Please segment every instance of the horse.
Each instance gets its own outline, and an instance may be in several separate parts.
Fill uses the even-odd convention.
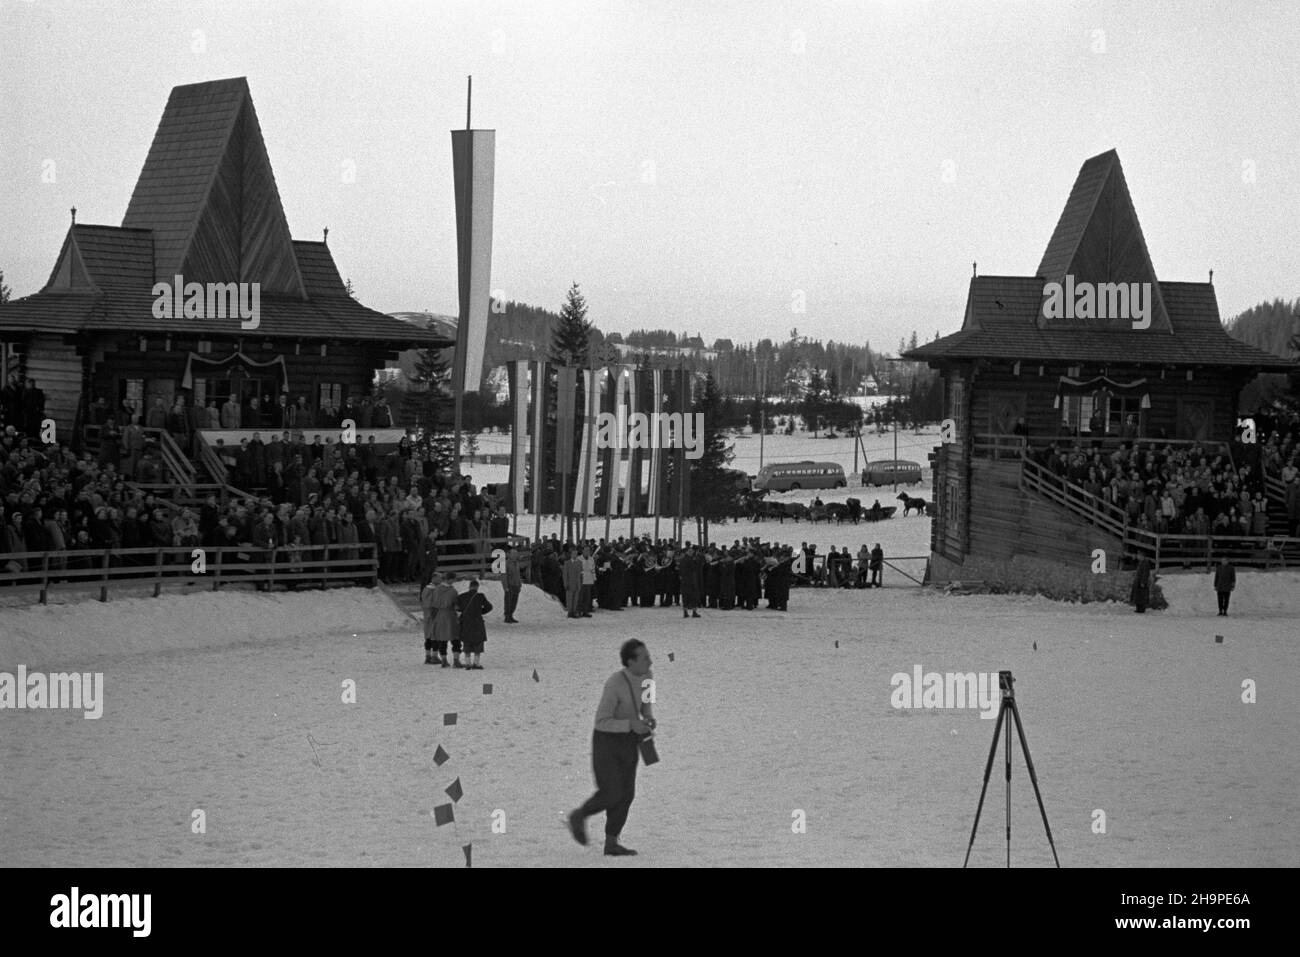
[[[926,513],[928,503],[924,498],[918,497],[911,497],[904,493],[900,493],[896,498],[904,503],[904,517],[907,517],[910,510],[915,510],[923,517]]]

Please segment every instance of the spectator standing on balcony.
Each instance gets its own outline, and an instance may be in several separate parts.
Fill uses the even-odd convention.
[[[1235,587],[1236,576],[1235,568],[1229,561],[1228,557],[1224,555],[1214,573],[1214,587],[1217,595],[1219,616],[1227,616],[1228,609],[1231,593]]]
[[[1092,437],[1099,438],[1104,434],[1104,420],[1100,408],[1095,406],[1089,421],[1089,431]]]
[[[1121,432],[1121,438],[1130,440],[1137,439],[1139,430],[1138,427],[1138,420],[1136,414],[1129,414]]]
[[[27,386],[21,397],[23,422],[27,434],[34,437],[39,435],[42,421],[45,415],[45,393],[37,387],[35,378],[27,378]]]
[[[123,431],[122,438],[122,447],[125,454],[125,462],[123,468],[123,474],[128,479],[134,479],[139,461],[145,446],[145,434],[141,425],[139,415],[135,415]]]
[[[167,424],[167,411],[166,400],[161,396],[156,396],[153,405],[148,412],[146,418],[146,426],[151,429],[165,429]]]
[[[221,427],[228,430],[241,428],[242,411],[237,397],[233,392],[228,398],[226,403],[221,408]]]

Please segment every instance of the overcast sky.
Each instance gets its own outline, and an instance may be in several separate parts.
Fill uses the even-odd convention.
[[[741,341],[799,332],[891,350],[915,328],[923,340],[958,329],[973,260],[982,274],[1032,275],[1084,159],[1117,148],[1159,278],[1202,282],[1211,267],[1224,319],[1262,299],[1300,297],[1300,4],[1287,2],[786,3],[624,2],[591,3],[65,2],[0,0],[0,266],[17,296],[33,293],[48,279],[75,204],[79,222],[119,225],[172,86],[247,75],[293,236],[317,240],[328,225],[332,253],[363,303],[382,310],[457,310],[450,129],[465,125],[465,76],[474,75],[474,126],[497,129],[493,286],[510,298],[557,309],[571,280],[580,282],[596,325],[608,332],[655,326]]]

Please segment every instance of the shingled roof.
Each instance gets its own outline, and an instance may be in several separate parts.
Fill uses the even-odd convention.
[[[39,293],[0,306],[0,332],[85,332],[108,331],[241,334],[238,321],[153,317],[153,283],[183,275],[185,282],[260,282],[260,325],[253,334],[267,339],[298,338],[369,341],[395,348],[453,346],[453,342],[437,331],[425,330],[365,307],[349,296],[325,242],[292,241],[245,78],[237,78],[177,87],[172,91],[121,226],[72,225],[47,284]]]
[[[1112,150],[1084,162],[1034,277],[981,276],[971,279],[962,330],[902,354],[905,358],[924,361],[991,358],[1015,360],[1248,366],[1281,371],[1293,369],[1295,364],[1230,337],[1222,325],[1212,284],[1157,281],[1116,153]],[[1135,331],[1128,320],[1109,323],[1044,319],[1044,288],[1048,282],[1063,282],[1068,274],[1078,282],[1152,283],[1151,328]]]

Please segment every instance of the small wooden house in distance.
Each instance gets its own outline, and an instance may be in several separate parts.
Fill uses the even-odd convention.
[[[246,408],[253,397],[275,405],[284,394],[291,405],[302,395],[314,414],[369,393],[375,372],[404,349],[453,346],[452,340],[363,306],[348,294],[325,242],[292,240],[246,79],[236,78],[173,88],[121,226],[72,224],[46,286],[35,294],[0,305],[0,339],[8,345],[9,369],[33,378],[46,395],[46,413],[63,430],[75,428],[97,396],[115,410],[128,400],[144,416],[159,398],[170,408],[178,394],[191,406],[215,400],[219,408],[232,394]],[[158,283],[173,292],[167,303]]]
[[[1117,155],[1112,150],[1084,162],[1035,276],[974,276],[961,330],[904,354],[939,370],[945,384],[945,415],[954,431],[933,455],[936,510],[932,531],[931,580],[993,580],[1012,588],[1099,597],[1098,587],[1121,588],[1114,577],[1092,575],[1092,550],[1105,549],[1113,570],[1135,544],[1126,530],[1036,492],[1024,476],[1035,467],[1022,459],[1021,446],[1041,447],[1053,441],[1112,450],[1123,441],[1196,442],[1225,449],[1235,436],[1238,397],[1245,384],[1262,371],[1289,371],[1295,364],[1231,338],[1222,326],[1212,284],[1157,280]]]

